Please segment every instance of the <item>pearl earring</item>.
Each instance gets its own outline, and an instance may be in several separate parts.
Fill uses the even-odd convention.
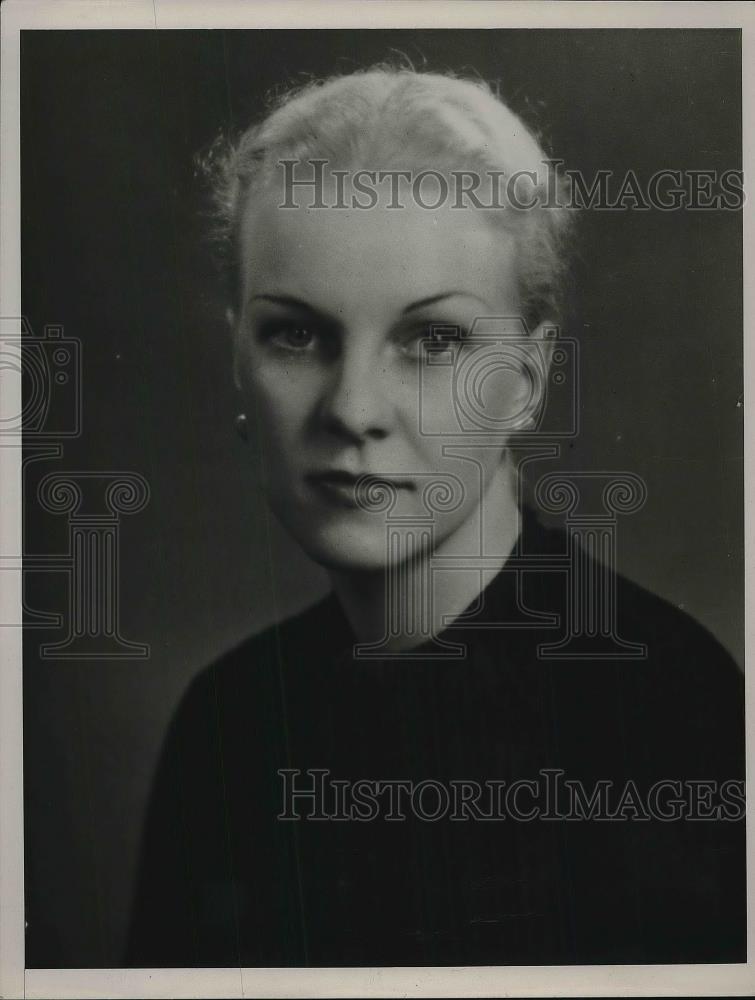
[[[248,425],[246,413],[239,413],[235,418],[234,422],[235,428],[237,432],[243,441],[248,441]]]

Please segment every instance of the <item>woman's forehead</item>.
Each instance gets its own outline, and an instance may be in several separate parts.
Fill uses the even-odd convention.
[[[489,212],[447,205],[431,210],[412,203],[393,210],[387,197],[371,208],[341,207],[312,208],[304,207],[282,208],[273,191],[251,200],[244,215],[240,235],[242,281],[244,286],[283,283],[322,290],[344,290],[345,281],[360,295],[389,290],[398,297],[420,298],[416,290],[459,286],[482,298],[504,294],[510,299],[516,285],[514,270],[515,248],[513,236],[499,224],[492,223]]]

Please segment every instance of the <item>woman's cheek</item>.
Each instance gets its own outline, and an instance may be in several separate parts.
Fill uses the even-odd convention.
[[[253,410],[264,424],[279,428],[286,433],[296,429],[306,421],[308,413],[315,404],[316,390],[312,377],[301,371],[300,366],[294,365],[289,367],[279,364],[268,364],[257,367],[247,384],[247,391],[252,403]]]
[[[420,436],[424,442],[437,436],[457,431],[456,422],[454,418],[454,372],[452,367],[430,367],[421,363],[414,383],[409,382],[406,388],[403,409],[414,432]]]

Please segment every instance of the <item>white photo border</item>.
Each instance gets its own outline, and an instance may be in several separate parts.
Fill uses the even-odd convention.
[[[24,962],[23,771],[22,736],[22,629],[8,626],[0,631],[0,998],[137,997],[314,997],[673,996],[752,995],[755,991],[754,833],[751,808],[747,808],[748,884],[748,963],[733,965],[704,965],[286,969],[26,969]],[[425,0],[277,0],[69,0],[7,0],[0,8],[2,69],[0,100],[2,135],[0,170],[0,317],[21,317],[20,230],[20,30],[89,29],[421,28],[738,28],[742,30],[744,183],[754,160],[755,85],[755,6],[746,3],[529,2]],[[0,554],[21,552],[21,446],[0,448]],[[753,424],[745,409],[745,639],[748,652],[755,642],[753,468]],[[21,573],[0,573],[0,621],[21,620]],[[753,370],[754,290],[744,281],[744,381]],[[0,389],[4,411],[20,412],[21,373],[3,368],[0,372]],[[752,202],[744,201],[744,275],[755,274],[755,235]],[[755,706],[752,679],[746,669],[747,773],[753,775]]]

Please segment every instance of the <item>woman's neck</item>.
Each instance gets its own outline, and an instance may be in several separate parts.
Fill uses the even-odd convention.
[[[359,643],[378,643],[386,653],[406,651],[439,634],[473,602],[504,565],[514,547],[520,531],[520,517],[511,469],[508,462],[503,462],[490,483],[476,511],[452,534],[432,550],[417,547],[413,554],[391,568],[359,573],[331,571],[331,583]],[[485,557],[485,567],[480,565],[479,555]]]

